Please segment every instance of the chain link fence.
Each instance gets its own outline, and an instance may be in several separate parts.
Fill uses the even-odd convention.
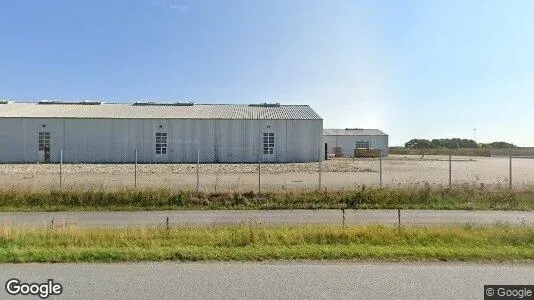
[[[395,188],[396,187],[419,186],[447,187],[460,185],[487,186],[497,186],[515,188],[523,188],[534,185],[534,157],[524,156],[515,157],[512,151],[505,156],[491,157],[479,157],[436,155],[390,155],[386,157],[359,158],[353,157],[331,157],[318,162],[298,163],[276,163],[276,155],[270,157],[269,149],[243,147],[241,152],[220,156],[216,153],[229,153],[223,149],[215,151],[198,148],[192,140],[184,153],[173,153],[164,147],[160,147],[159,151],[163,153],[156,162],[151,162],[136,149],[123,149],[122,156],[106,158],[111,161],[128,161],[128,163],[77,163],[71,158],[78,157],[67,150],[58,150],[59,163],[11,164],[0,164],[0,188],[57,189],[104,189],[157,188],[197,190],[207,192],[268,192],[314,190],[342,190],[368,186]],[[171,163],[172,158],[178,158],[186,163]],[[251,156],[250,151],[256,154]]]

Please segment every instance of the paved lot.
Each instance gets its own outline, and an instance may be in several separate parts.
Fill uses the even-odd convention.
[[[3,286],[7,279],[15,277],[25,282],[44,282],[50,278],[63,285],[64,293],[60,298],[69,299],[332,299],[483,299],[483,284],[534,284],[534,264],[521,264],[413,263],[364,263],[346,262],[332,263],[308,262],[226,263],[222,262],[188,263],[160,262],[156,263],[101,264],[15,264],[0,265],[1,298],[9,299]],[[25,297],[12,297],[12,299],[21,299]]]
[[[27,226],[31,227],[50,226],[54,219],[54,226],[61,226],[65,224],[87,227],[116,227],[139,226],[164,226],[167,216],[172,226],[204,226],[242,224],[248,222],[271,225],[284,224],[342,224],[343,216],[341,210],[279,210],[267,211],[223,210],[219,211],[152,211],[130,212],[42,212],[22,213],[0,212],[0,224],[5,224],[9,226]],[[481,225],[494,224],[529,225],[534,227],[534,212],[477,211],[458,211],[410,210],[402,210],[401,215],[401,223],[405,225],[432,225],[465,224]],[[398,224],[398,210],[345,210],[345,221],[347,225],[364,224]]]
[[[400,186],[429,184],[433,186],[448,185],[448,178],[449,167],[448,156],[412,156],[392,155],[383,160],[383,184],[389,186]],[[62,186],[66,188],[85,188],[112,189],[133,188],[135,183],[134,164],[65,164],[62,169]],[[379,185],[379,159],[350,159],[334,159],[322,162],[321,187],[331,189],[345,189],[362,185],[373,186]],[[496,185],[508,186],[509,178],[509,160],[505,157],[454,157],[452,163],[452,176],[453,184]],[[199,188],[204,191],[249,191],[258,189],[257,164],[205,164],[200,166],[199,179]],[[289,164],[262,164],[261,169],[261,187],[263,191],[315,189],[319,187],[319,163],[293,163]],[[58,164],[0,164],[0,188],[22,187],[36,189],[58,188],[60,179]],[[197,177],[195,164],[142,164],[137,167],[137,187],[163,187],[175,189],[196,189]],[[513,182],[515,187],[534,185],[534,159],[522,158],[514,158],[513,163]]]

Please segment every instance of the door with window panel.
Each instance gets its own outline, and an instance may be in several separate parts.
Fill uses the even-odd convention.
[[[263,155],[263,161],[268,162],[272,162],[276,160],[275,149],[276,144],[275,143],[275,133],[269,132],[271,133],[263,133],[263,147],[262,151]]]
[[[39,162],[43,162],[48,163],[50,162],[51,146],[50,148],[51,143],[50,132],[38,132],[38,144]]]
[[[158,162],[167,162],[168,160],[168,136],[166,132],[156,132],[155,135],[155,160]]]

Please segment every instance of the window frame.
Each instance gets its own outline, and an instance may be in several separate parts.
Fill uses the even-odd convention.
[[[156,132],[155,135],[155,154],[158,155],[167,155],[168,151],[168,136],[167,132]]]
[[[47,148],[50,149],[51,139],[51,135],[49,131],[38,131],[38,140],[37,138],[38,144],[38,151],[46,151]]]
[[[271,132],[264,132],[262,136],[262,143],[263,155],[274,155],[275,153],[275,145],[276,147],[275,138],[275,133]]]
[[[355,149],[370,149],[370,145],[371,146],[369,141],[355,141]]]

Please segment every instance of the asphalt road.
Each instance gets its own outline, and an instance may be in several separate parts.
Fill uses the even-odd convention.
[[[3,284],[10,278],[17,278],[24,282],[44,282],[49,278],[63,285],[64,292],[59,298],[72,299],[304,299],[483,299],[484,284],[534,284],[534,264],[504,264],[430,263],[367,263],[339,262],[333,263],[309,262],[227,263],[223,262],[189,263],[162,262],[162,263],[107,264],[8,264],[0,265],[0,280],[2,287],[0,298],[10,299]],[[25,297],[11,297],[11,299],[21,299]]]
[[[168,216],[170,226],[204,226],[242,224],[248,222],[271,225],[284,224],[342,224],[343,215],[341,210],[273,210],[269,211],[222,210],[218,211],[152,211],[130,212],[32,212],[28,213],[10,212],[0,212],[0,224],[6,224],[10,226],[20,226],[37,227],[52,226],[52,219],[55,227],[66,224],[84,227],[117,227],[140,226],[164,226]],[[485,225],[498,223],[516,225],[522,224],[534,226],[534,212],[494,211],[467,211],[401,210],[401,223],[405,225],[437,225],[460,224]],[[345,210],[345,225],[368,224],[398,224],[398,210]]]

